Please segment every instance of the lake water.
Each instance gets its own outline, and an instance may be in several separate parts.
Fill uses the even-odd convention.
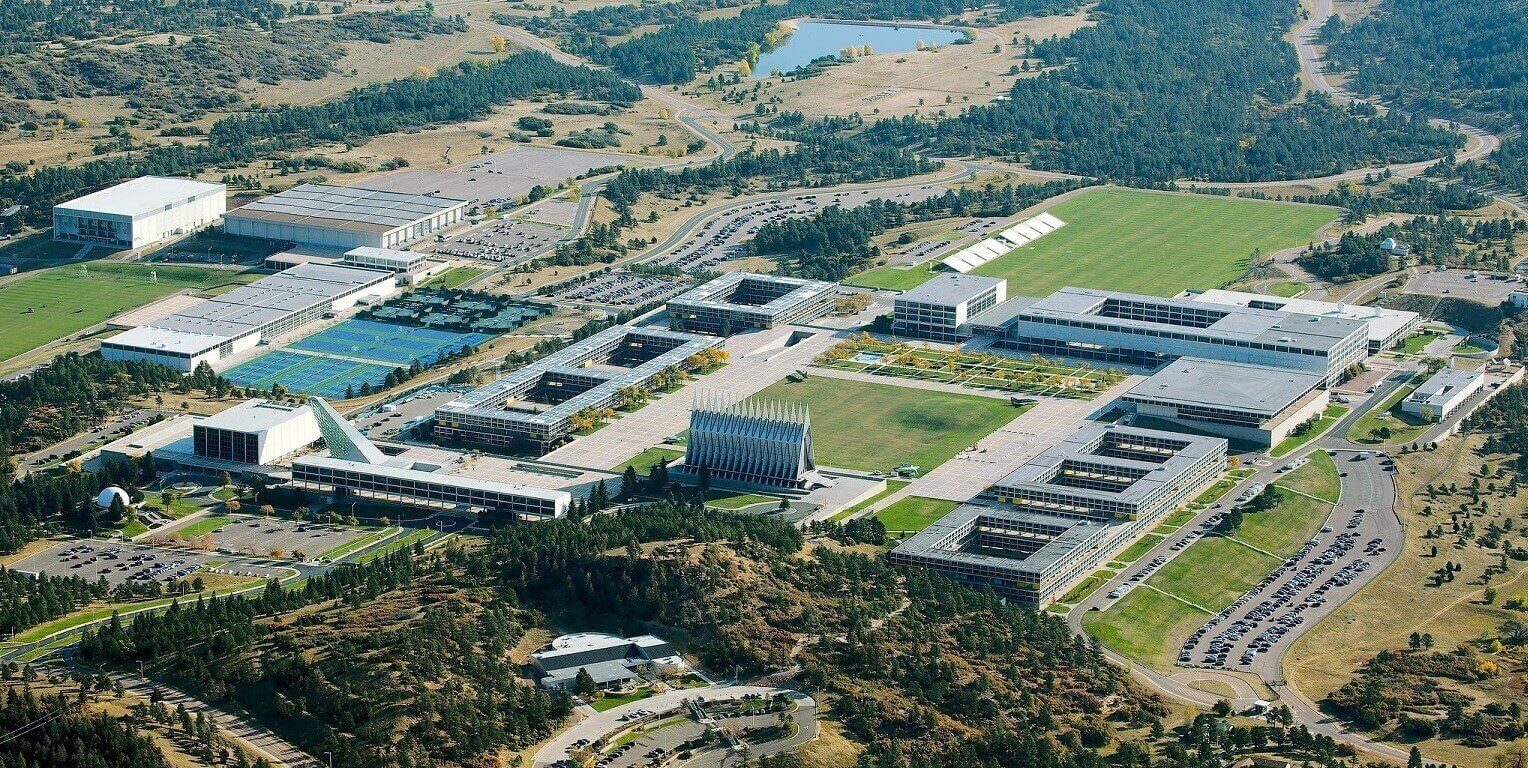
[[[875,54],[915,51],[919,40],[930,46],[940,46],[960,40],[964,35],[960,30],[917,27],[900,27],[865,24],[846,24],[803,21],[785,43],[773,51],[762,55],[754,69],[755,77],[767,77],[772,71],[788,72],[806,64],[819,57],[838,54],[842,47],[870,45]]]

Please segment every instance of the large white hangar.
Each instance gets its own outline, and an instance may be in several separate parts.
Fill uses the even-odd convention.
[[[303,184],[286,191],[266,197],[228,212],[225,216],[225,231],[231,234],[318,246],[349,249],[361,247],[398,248],[444,229],[462,220],[469,201],[442,197],[320,184]]]
[[[90,243],[130,249],[142,248],[178,234],[188,233],[213,224],[226,210],[226,185],[185,179],[145,176],[110,187],[58,205],[54,207],[54,239],[65,242]]]

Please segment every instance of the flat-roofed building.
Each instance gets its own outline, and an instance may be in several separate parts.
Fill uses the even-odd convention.
[[[396,290],[396,280],[391,272],[312,263],[298,265],[104,340],[101,345],[102,356],[110,360],[149,360],[188,372],[203,362],[212,364],[333,313],[344,311],[361,302],[389,296]]]
[[[651,635],[623,638],[613,635],[589,632],[564,635],[553,640],[551,647],[531,654],[531,664],[540,685],[546,688],[573,691],[580,672],[587,675],[599,689],[630,687],[646,679],[655,679],[661,674],[687,670],[688,666],[678,652],[669,643]]]
[[[1138,415],[1161,419],[1261,447],[1276,445],[1300,425],[1320,417],[1330,400],[1321,375],[1289,369],[1195,358],[1180,358],[1129,390],[1120,400],[1132,406]]]
[[[705,333],[725,336],[746,331],[772,328],[793,323],[810,322],[828,313],[833,307],[838,286],[834,283],[771,275],[735,272],[716,278],[669,301],[667,307],[671,327],[677,331]]]
[[[660,329],[614,326],[523,367],[436,409],[434,434],[444,440],[460,440],[491,445],[529,445],[544,452],[573,432],[576,414],[613,407],[621,403],[622,389],[648,386],[663,369],[683,369],[691,355],[724,344],[721,338]]]
[[[1451,368],[1442,368],[1403,399],[1400,405],[1403,412],[1434,422],[1440,421],[1453,413],[1485,385],[1485,372]]]
[[[892,329],[894,334],[943,342],[955,342],[971,336],[965,327],[970,320],[1006,301],[1006,279],[955,273],[941,273],[919,286],[897,296],[894,300]]]
[[[926,568],[1036,608],[1053,601],[1076,581],[1156,525],[1158,520],[1216,478],[1224,467],[1227,443],[1222,439],[1107,424],[1089,424],[1025,464],[993,486],[986,494],[1000,502],[994,505],[965,504],[906,540],[888,555],[892,564]]]
[[[315,443],[322,437],[310,406],[252,399],[202,420],[193,425],[193,452],[199,456],[247,464],[268,465]]]
[[[394,249],[443,230],[462,220],[469,201],[441,197],[320,184],[304,184],[226,212],[224,228],[228,233],[279,241],[348,249],[367,247]]]
[[[994,337],[994,345],[1047,356],[1084,359],[1154,368],[1184,356],[1270,366],[1319,373],[1328,384],[1342,380],[1349,368],[1365,359],[1369,348],[1367,324],[1345,317],[1306,315],[1284,311],[1071,287],[1064,288],[1044,298],[1016,297],[970,321],[974,334]]]
[[[1218,289],[1196,292],[1186,292],[1179,297],[1207,302],[1263,309],[1279,310],[1305,315],[1338,317],[1364,322],[1368,329],[1369,353],[1374,354],[1398,346],[1420,325],[1421,317],[1418,313],[1370,306],[1296,298],[1285,298],[1276,296]]]
[[[53,238],[60,241],[101,244],[119,248],[139,249],[179,234],[186,234],[211,225],[226,212],[226,185],[178,178],[145,176],[57,205],[53,209],[54,225]]]
[[[371,247],[357,247],[346,252],[340,262],[342,265],[355,267],[388,270],[396,273],[411,274],[423,268],[427,260],[426,254],[395,249]]]

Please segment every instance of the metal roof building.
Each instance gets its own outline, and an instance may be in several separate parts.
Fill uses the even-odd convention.
[[[1187,293],[1179,296],[1197,301],[1265,309],[1271,309],[1307,315],[1339,317],[1363,322],[1369,328],[1369,353],[1377,353],[1400,344],[1420,323],[1421,318],[1418,313],[1370,306],[1296,298],[1285,298],[1276,296],[1218,289]]]
[[[138,249],[178,234],[188,233],[212,224],[224,213],[226,206],[226,185],[179,178],[145,176],[54,206],[54,239],[69,242],[102,244],[114,247]]]
[[[919,286],[897,296],[894,301],[893,316],[893,330],[894,334],[945,342],[953,342],[970,336],[965,326],[971,319],[1003,303],[1006,298],[1006,279],[954,273],[941,273]]]
[[[1263,447],[1275,445],[1301,424],[1320,416],[1329,402],[1329,392],[1322,388],[1323,378],[1320,374],[1275,367],[1193,358],[1180,358],[1129,390],[1120,400],[1134,407],[1138,415],[1163,419]]]
[[[398,248],[460,222],[469,203],[465,200],[322,184],[304,184],[230,211],[224,217],[225,231],[235,234],[281,241],[350,249],[361,247]]]
[[[1439,421],[1455,411],[1485,385],[1485,372],[1451,368],[1442,368],[1405,398],[1401,404],[1402,411],[1430,421]]]

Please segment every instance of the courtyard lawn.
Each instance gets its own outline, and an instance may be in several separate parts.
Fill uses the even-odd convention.
[[[888,532],[909,534],[921,531],[955,509],[959,505],[952,501],[913,496],[901,499],[876,513],[876,517],[882,522]]]
[[[227,282],[234,272],[195,267],[88,262],[42,270],[0,286],[0,324],[8,330],[0,339],[0,360],[8,359],[101,322],[125,310],[185,289],[200,289]]]
[[[820,465],[868,471],[890,470],[905,462],[928,471],[1020,415],[1022,411],[1002,399],[925,390],[916,388],[815,376],[799,382],[781,380],[755,395],[758,399],[799,403],[810,407],[816,459]]]
[[[821,367],[886,377],[919,380],[1013,393],[1091,399],[1124,379],[1125,373],[1116,370],[1095,368],[1079,363],[1044,359],[1040,357],[1019,358],[987,353],[949,351],[903,343],[886,342],[863,335],[840,342],[814,359],[814,364]]]
[[[1112,605],[1107,611],[1086,613],[1082,620],[1083,629],[1114,651],[1157,669],[1171,668],[1183,640],[1212,616],[1155,590],[1138,586]]]
[[[1406,339],[1398,350],[1401,354],[1414,355],[1421,354],[1426,346],[1444,334],[1436,331],[1427,330],[1411,335]]]
[[[1337,422],[1349,412],[1349,408],[1341,405],[1331,404],[1326,407],[1319,419],[1301,434],[1293,434],[1282,441],[1270,451],[1270,456],[1277,458],[1287,455],[1327,432]]]
[[[1225,538],[1206,537],[1189,546],[1147,579],[1145,583],[1211,611],[1221,611],[1280,565],[1281,560]]]
[[[1303,466],[1287,474],[1275,481],[1275,485],[1316,497],[1334,504],[1339,501],[1340,485],[1339,473],[1331,456],[1323,450],[1310,454],[1308,462]]]
[[[1338,218],[1338,208],[1201,195],[1106,188],[1087,191],[1052,208],[1048,211],[1067,223],[1064,227],[974,270],[979,275],[1008,278],[1010,295],[1044,296],[1066,285],[1170,296],[1183,290],[1217,288],[1244,274],[1255,250],[1264,255],[1309,242],[1317,231]]]
[[[1266,511],[1246,514],[1240,528],[1230,536],[1235,539],[1283,558],[1290,556],[1315,535],[1327,520],[1333,506],[1311,498],[1279,489],[1280,503],[1274,508]]]
[[[867,288],[905,291],[914,288],[931,279],[934,275],[927,263],[909,268],[885,266],[872,269],[845,280],[845,284]]]

